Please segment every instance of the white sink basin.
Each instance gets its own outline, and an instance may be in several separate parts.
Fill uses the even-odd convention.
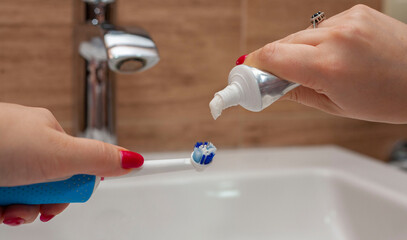
[[[0,240],[23,240],[64,240],[93,239],[97,240],[112,239],[124,240],[129,239],[188,239],[235,240],[244,239],[311,240],[407,240],[407,174],[359,155],[334,147],[325,147],[264,149],[254,149],[231,151],[219,151],[212,166],[202,173],[190,172],[171,173],[151,176],[143,176],[102,182],[92,199],[84,204],[72,204],[68,210],[48,223],[43,223],[38,220],[32,224],[19,227],[10,227],[0,224]],[[191,153],[171,153],[167,154],[150,154],[145,157],[150,159],[188,156]]]

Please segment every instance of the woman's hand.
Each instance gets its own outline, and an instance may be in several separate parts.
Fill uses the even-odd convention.
[[[66,134],[50,111],[40,108],[34,108],[11,104],[0,103],[0,186],[11,186],[31,184],[64,178],[77,174],[90,174],[100,176],[110,176],[128,174],[129,168],[139,168],[144,162],[143,156],[113,145],[94,140],[73,137]],[[0,206],[0,222],[13,226],[33,222],[40,212],[42,221],[47,221],[64,210],[69,204],[45,204],[43,205],[20,205]]]
[[[310,28],[293,34],[281,40],[271,43],[248,55],[245,64],[270,72],[283,79],[298,83],[302,85],[288,93],[283,99],[288,99],[337,115],[364,120],[393,123],[407,123],[407,25],[366,6],[358,5],[324,21],[315,29]]]

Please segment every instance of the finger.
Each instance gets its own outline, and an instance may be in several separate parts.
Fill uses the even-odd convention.
[[[319,52],[317,48],[313,46],[301,44],[287,44],[274,42],[248,55],[245,61],[245,64],[252,66],[271,73],[279,77],[305,86],[311,88],[318,88],[320,83],[316,79],[318,72]]]
[[[140,154],[128,151],[123,148],[99,141],[90,139],[72,137],[63,133],[55,132],[53,137],[56,147],[52,148],[48,148],[47,153],[48,157],[54,161],[47,161],[47,163],[52,163],[53,166],[44,166],[43,168],[47,176],[51,179],[59,178],[63,176],[69,176],[80,173],[83,174],[90,174],[100,176],[113,176],[122,175],[128,173],[130,168],[137,168],[142,166],[144,162],[144,158]]]
[[[290,35],[278,41],[278,43],[304,44],[313,46],[317,46],[325,40],[329,33],[329,29],[327,28],[322,28],[318,29],[308,29],[297,32]]]
[[[320,93],[319,93],[313,89],[308,88],[306,87],[300,86],[290,91],[281,98],[281,100],[288,100],[297,102],[307,106],[322,110],[332,114],[340,114],[342,110],[325,95]]]
[[[19,225],[33,222],[35,220],[39,213],[39,205],[9,205],[11,206],[4,207],[4,218],[3,223],[12,226],[17,226]]]
[[[34,114],[38,114],[44,120],[46,125],[50,126],[51,128],[63,133],[65,133],[64,129],[62,127],[56,119],[52,112],[48,109],[44,108],[40,108],[34,107],[33,108],[29,108],[29,112],[30,111],[34,112]]]
[[[64,129],[62,127],[58,121],[55,121],[55,125],[54,128],[58,131],[64,133],[66,133]]]
[[[353,19],[357,19],[361,17],[362,16],[366,16],[377,10],[375,10],[365,5],[361,4],[357,4],[351,8],[337,14],[331,17],[326,16],[326,20],[325,20],[318,24],[318,28],[324,28],[345,24]],[[381,22],[376,19],[376,15],[375,18],[377,21],[372,20],[374,21],[372,22],[376,22],[380,23]],[[312,24],[309,28],[313,28]],[[383,16],[385,16],[384,13]]]
[[[343,22],[343,17],[347,15],[349,13],[350,9],[349,9],[330,17],[327,16],[327,13],[325,13],[325,17],[326,19],[321,22],[317,25],[317,28],[325,28],[329,27],[334,26],[342,22]],[[312,24],[306,29],[312,29],[314,28]]]
[[[69,205],[69,204],[65,203],[67,204],[42,204],[40,207],[40,220],[43,222],[47,222],[49,221],[57,215],[59,214],[66,209]]]

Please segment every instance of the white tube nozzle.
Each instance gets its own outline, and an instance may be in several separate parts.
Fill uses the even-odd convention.
[[[222,90],[216,93],[209,105],[211,112],[212,115],[215,120],[221,115],[223,109],[229,108],[229,107],[238,105],[241,99],[241,90],[238,83],[232,83]]]
[[[223,102],[222,98],[218,95],[215,95],[213,99],[212,100],[209,105],[211,112],[212,116],[214,119],[215,120],[221,115],[223,108]]]

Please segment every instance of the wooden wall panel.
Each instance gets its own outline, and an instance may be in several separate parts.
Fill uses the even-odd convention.
[[[0,24],[8,26],[24,26],[22,27],[33,26],[66,26],[72,24],[72,2],[75,0],[62,0],[58,1],[52,0],[0,0]],[[65,29],[69,32],[71,29]]]
[[[188,149],[198,140],[210,140],[222,147],[231,147],[240,145],[238,118],[234,116],[224,118],[220,121],[214,122],[211,118],[208,105],[215,91],[221,89],[225,83],[228,72],[238,55],[240,44],[240,21],[241,11],[239,2],[232,0],[219,1],[211,0],[192,1],[188,0],[166,1],[153,0],[149,1],[136,1],[124,0],[117,3],[118,11],[117,18],[119,23],[123,25],[140,25],[148,30],[158,45],[161,57],[160,63],[155,67],[145,72],[131,75],[120,75],[117,80],[118,92],[118,125],[120,142],[125,146],[152,151]]]
[[[51,110],[67,131],[71,129],[71,107],[72,103],[71,84],[71,63],[72,49],[71,42],[72,1],[57,1],[47,0],[23,1],[1,0],[0,7],[0,102],[11,102],[31,106],[45,107]]]

